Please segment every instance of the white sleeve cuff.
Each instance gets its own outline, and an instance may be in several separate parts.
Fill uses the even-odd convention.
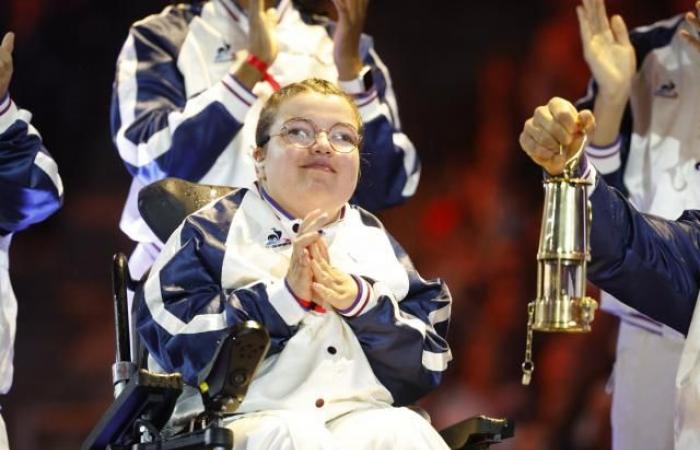
[[[18,109],[15,104],[12,100],[8,93],[0,102],[0,133],[5,132],[18,118]]]
[[[222,98],[229,100],[223,102],[227,109],[238,122],[244,123],[247,113],[258,98],[255,94],[240,83],[240,81],[231,74],[227,74],[221,81],[221,86],[226,92]]]
[[[305,314],[304,310],[287,288],[284,282],[280,281],[281,282],[273,282],[269,283],[267,289],[269,301],[276,311],[280,315],[287,325],[292,326],[297,325],[301,320]]]
[[[591,183],[591,184],[588,188],[587,194],[590,199],[591,194],[592,195],[596,188],[597,170],[593,164],[588,164],[587,168],[582,176],[582,178]]]
[[[367,281],[360,277],[353,275],[352,276],[358,286],[358,292],[357,296],[351,305],[347,308],[342,310],[338,309],[336,311],[343,316],[350,318],[360,315],[374,306],[377,301],[376,296],[372,287]]]
[[[354,78],[356,79],[346,81],[338,80],[338,86],[346,93],[352,96],[361,94],[365,92],[365,87],[363,81],[360,77]]]
[[[590,161],[601,174],[609,174],[618,170],[621,165],[621,158],[620,154],[621,146],[621,139],[619,136],[615,142],[608,146],[602,147],[598,147],[591,144],[587,145],[585,151]]]
[[[380,102],[376,88],[374,88],[364,93],[351,96],[354,98],[362,119],[366,123],[383,114],[390,118],[388,111],[385,112],[386,106]]]

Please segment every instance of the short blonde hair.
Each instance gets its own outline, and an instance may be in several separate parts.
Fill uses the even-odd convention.
[[[271,95],[264,105],[261,111],[256,128],[255,139],[257,147],[263,147],[269,140],[270,129],[275,120],[280,107],[284,102],[300,94],[313,92],[325,95],[332,95],[340,97],[346,100],[353,112],[360,137],[362,138],[363,132],[363,124],[362,119],[354,99],[342,90],[336,85],[326,80],[315,78],[311,78],[302,81],[290,84],[277,91]]]

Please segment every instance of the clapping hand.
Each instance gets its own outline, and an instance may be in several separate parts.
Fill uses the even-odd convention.
[[[277,21],[276,12],[273,7],[265,11],[265,0],[250,0],[248,13],[249,21],[249,46],[248,51],[269,66],[275,61],[278,51],[278,44],[274,32]]]
[[[359,47],[360,39],[364,25],[369,0],[332,0],[338,12],[338,21],[334,36],[334,59],[339,75],[339,79],[344,81],[351,80],[357,77],[363,66],[361,58],[359,54]]]
[[[297,235],[292,244],[292,253],[290,263],[286,277],[286,281],[293,294],[302,299],[309,300],[312,298],[312,290],[313,274],[311,266],[311,255],[309,247],[321,238],[320,228],[327,222],[327,214],[319,210],[313,210],[305,217],[300,225]]]
[[[609,20],[606,11],[604,0],[583,0],[581,5],[576,7],[585,59],[600,89],[601,94],[610,100],[614,99],[623,103],[627,101],[631,89],[631,85],[636,69],[636,57],[634,48],[630,41],[628,31],[622,16],[616,15]]]
[[[8,91],[13,72],[13,59],[12,54],[14,47],[14,41],[15,37],[13,32],[7,32],[4,36],[0,44],[0,99],[3,98]]]
[[[358,285],[350,275],[331,265],[329,258],[327,245],[324,239],[319,239],[310,246],[311,254],[311,268],[313,275],[312,292],[313,290],[313,298],[316,303],[327,303],[337,310],[343,310],[349,308],[357,297],[358,291]]]
[[[698,51],[700,51],[700,38],[697,36],[700,32],[700,19],[697,17],[700,13],[700,0],[695,3],[696,12],[688,12],[685,17],[687,22],[695,29],[695,35],[685,30],[680,31],[682,37],[692,46]]]

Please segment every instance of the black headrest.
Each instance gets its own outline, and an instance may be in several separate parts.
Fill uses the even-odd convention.
[[[164,243],[188,215],[200,209],[213,200],[225,195],[235,189],[231,187],[199,184],[175,178],[167,178],[148,185],[139,192],[138,201],[138,209],[143,219],[156,236]]]

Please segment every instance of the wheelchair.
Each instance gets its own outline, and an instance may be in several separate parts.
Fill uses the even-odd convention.
[[[137,336],[130,331],[127,289],[134,291],[139,283],[130,276],[125,254],[117,253],[113,257],[112,273],[116,342],[116,362],[111,366],[115,399],[80,447],[85,450],[232,450],[234,433],[223,425],[226,416],[234,413],[245,397],[246,391],[269,347],[269,337],[265,328],[253,321],[245,322],[232,329],[219,341],[215,355],[205,373],[207,378],[195,389],[205,410],[192,412],[177,422],[189,424],[186,429],[175,431],[170,424],[178,399],[186,388],[179,373],[163,374],[146,370],[145,352]],[[201,185],[174,178],[168,178],[145,187],[139,194],[139,211],[155,235],[164,242],[189,214],[231,191],[231,187]],[[484,450],[514,435],[513,420],[477,416],[462,421],[438,432],[452,450]],[[429,416],[418,407],[411,407],[428,420]]]

